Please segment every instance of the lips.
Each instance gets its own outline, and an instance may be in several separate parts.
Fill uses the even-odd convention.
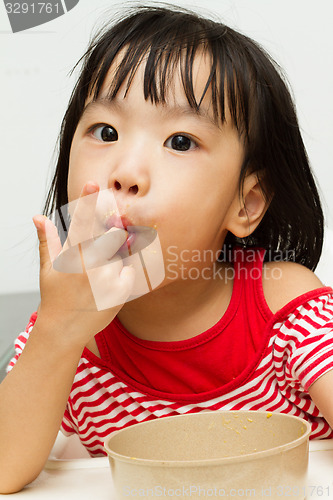
[[[137,238],[137,234],[133,231],[134,232],[130,232],[128,229],[128,235],[126,240],[123,244],[119,249],[117,253],[121,255],[122,256],[128,256],[132,255],[133,251],[133,246]]]
[[[134,225],[133,221],[125,216],[114,213],[107,217],[105,224],[106,231],[114,227],[126,230],[128,234],[127,238],[123,245],[119,249],[117,253],[122,257],[127,257],[143,249],[149,245],[155,240],[157,233],[156,229],[149,226],[139,225]]]
[[[121,216],[117,214],[112,214],[106,219],[105,224],[106,229],[108,230],[114,227],[127,230],[128,225],[129,226],[133,226],[134,224],[125,216]]]

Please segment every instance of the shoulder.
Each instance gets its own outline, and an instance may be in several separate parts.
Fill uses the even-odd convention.
[[[274,314],[292,300],[303,294],[324,286],[320,279],[316,276],[314,272],[302,265],[294,262],[278,261],[268,262],[263,263],[262,279],[264,296],[270,309]]]

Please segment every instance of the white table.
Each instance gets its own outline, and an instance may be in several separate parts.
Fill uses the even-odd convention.
[[[111,500],[115,499],[108,457],[90,459],[86,451],[78,441],[76,437],[66,438],[59,434],[56,444],[44,469],[36,480],[25,488],[21,492],[10,495],[0,495],[8,500],[18,498],[36,500]],[[320,499],[320,500],[333,499],[333,438],[332,440],[310,441],[307,500]],[[292,499],[287,492],[280,498],[285,500]]]

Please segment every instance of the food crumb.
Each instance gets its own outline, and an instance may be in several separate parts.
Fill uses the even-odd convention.
[[[246,419],[250,422],[252,422],[254,421],[250,418],[248,418]]]
[[[245,424],[243,427],[246,431],[247,427]]]
[[[268,418],[272,417],[273,414],[271,413],[267,413],[266,417]]]

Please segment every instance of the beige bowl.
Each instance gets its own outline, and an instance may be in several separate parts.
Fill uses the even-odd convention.
[[[105,448],[108,454],[117,498],[184,497],[196,498],[211,497],[236,497],[278,499],[289,497],[303,500],[305,496],[310,427],[309,423],[299,418],[283,414],[260,411],[205,411],[200,413],[166,417],[134,425],[113,433],[105,442]]]

